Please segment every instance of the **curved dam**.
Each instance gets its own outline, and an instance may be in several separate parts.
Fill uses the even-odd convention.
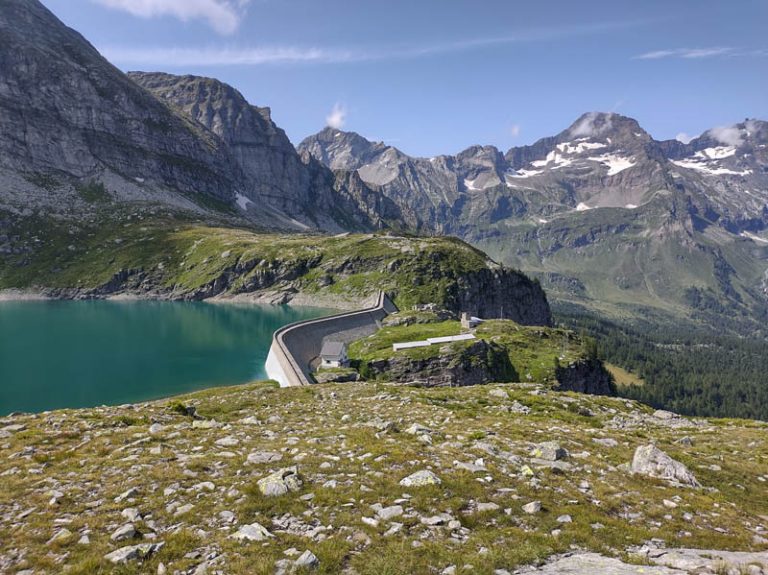
[[[281,387],[288,387],[309,385],[313,382],[309,363],[319,355],[324,341],[332,336],[332,340],[348,343],[374,333],[379,329],[381,320],[391,313],[399,310],[384,292],[380,292],[371,306],[362,310],[342,313],[324,318],[293,323],[283,327],[275,332],[265,366],[268,377],[278,382]]]

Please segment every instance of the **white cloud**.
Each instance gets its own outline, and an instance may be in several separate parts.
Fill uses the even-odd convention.
[[[663,50],[651,51],[635,56],[634,59],[645,60],[653,60],[673,58],[678,59],[698,59],[709,58],[719,56],[731,55],[736,49],[732,47],[709,47],[705,48],[684,48]]]
[[[710,136],[722,144],[729,146],[740,146],[743,142],[743,135],[741,130],[736,126],[723,126],[714,128],[709,131]]]
[[[326,118],[326,124],[330,127],[339,130],[343,129],[346,122],[347,111],[345,106],[337,102],[333,107],[330,113]]]
[[[593,35],[638,25],[636,22],[606,22],[577,26],[528,29],[502,37],[458,39],[428,44],[375,46],[371,47],[356,46],[334,47],[278,46],[185,48],[181,47],[149,47],[101,46],[101,51],[109,59],[117,64],[163,67],[225,66],[300,63],[335,64],[414,59],[500,47],[507,45],[540,42],[553,39],[583,35]],[[222,18],[222,30],[234,30],[242,14],[243,6],[252,0],[91,0],[147,17],[163,14],[172,14],[182,18],[205,17],[218,13],[223,9],[232,16]]]
[[[585,115],[571,130],[572,137],[589,136],[596,136],[608,130],[612,127],[612,113],[606,113],[592,112]]]
[[[243,15],[245,7],[251,0],[91,0],[108,8],[121,10],[142,18],[152,18],[166,16],[171,16],[183,21],[198,19],[206,20],[218,33],[227,35],[236,32]]]
[[[680,142],[684,144],[687,144],[694,138],[686,133],[682,132],[676,135],[675,139]]]
[[[311,48],[287,47],[263,47],[242,49],[226,48],[138,48],[104,47],[100,51],[107,59],[114,63],[136,66],[169,67],[222,66],[305,63],[338,63],[360,61],[360,57],[349,52]]]
[[[520,134],[521,130],[521,126],[518,124],[512,124],[510,128],[510,135],[514,138],[518,137]]]

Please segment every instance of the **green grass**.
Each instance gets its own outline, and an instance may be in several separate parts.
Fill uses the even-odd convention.
[[[584,342],[574,333],[565,329],[522,326],[510,320],[491,320],[482,323],[474,332],[477,338],[499,345],[506,350],[512,368],[521,381],[556,382],[555,365],[566,365],[586,358]],[[349,348],[349,358],[364,367],[371,362],[385,360],[395,357],[406,357],[413,360],[431,358],[443,354],[459,354],[472,344],[472,340],[452,343],[448,345],[437,345],[394,351],[393,343],[424,340],[428,338],[462,334],[460,322],[451,320],[382,327],[376,334],[352,343]],[[429,312],[419,312],[421,321],[425,321],[429,316]],[[412,318],[412,312],[405,312],[405,318]]]
[[[417,389],[380,384],[319,385],[308,388],[277,389],[269,382],[212,390],[135,406],[60,411],[12,418],[28,428],[0,441],[0,471],[4,480],[0,500],[0,552],[10,571],[133,574],[155,572],[162,561],[170,572],[195,569],[201,561],[189,553],[214,548],[220,556],[214,567],[232,575],[270,573],[287,548],[310,549],[320,558],[319,573],[338,573],[350,568],[362,574],[439,572],[447,566],[470,564],[482,575],[538,561],[575,547],[623,557],[627,548],[658,537],[671,546],[753,550],[752,530],[768,512],[762,478],[767,474],[766,423],[714,419],[708,426],[677,430],[652,425],[635,429],[614,429],[608,424],[616,414],[649,413],[649,408],[624,399],[553,392],[528,384],[501,384],[508,398],[491,394],[487,386],[440,389]],[[134,504],[113,500],[131,486],[140,489],[135,505],[146,518],[136,525],[167,545],[146,563],[114,568],[102,556],[118,547],[108,537],[122,523],[121,510]],[[691,468],[706,489],[682,489],[627,473],[619,467],[630,460],[636,447],[651,441]],[[522,474],[522,465],[477,449],[478,441],[516,455],[528,465],[533,443],[556,439],[572,453],[573,472],[557,473],[534,466],[534,480]],[[256,489],[256,482],[272,469],[296,464],[305,483],[299,493],[267,499]],[[391,523],[369,526],[361,518],[373,516],[370,504],[390,505],[407,495],[400,533],[384,537]],[[278,532],[271,521],[287,513],[312,525],[330,526],[323,541]],[[258,521],[276,536],[265,543],[240,544],[229,537],[237,526]],[[463,543],[455,543],[448,527],[426,528],[419,517],[448,512],[465,528]],[[401,487],[398,482],[414,470],[431,467],[443,484],[422,489]],[[221,427],[195,430],[181,407],[193,406],[205,417],[214,417]],[[284,458],[277,464],[245,465],[246,454],[256,450],[278,451]],[[430,446],[403,431],[415,422],[432,429]],[[74,537],[56,545],[47,544],[63,517]],[[473,461],[482,456],[487,470],[476,475],[455,467],[454,461]],[[466,514],[476,502],[496,502],[501,509],[481,514]],[[195,504],[192,512],[177,517],[165,507],[171,502]],[[542,513],[525,515],[520,506],[535,499],[543,503]],[[529,415],[512,415],[505,409],[514,401],[530,407]],[[234,435],[241,443],[225,450],[215,445],[216,439]],[[219,512],[234,512],[236,526],[220,524]],[[591,441],[596,436],[616,439],[618,447],[606,447]],[[193,487],[204,480],[215,483],[214,492],[194,491]],[[48,505],[52,487],[65,493],[57,505]],[[693,437],[692,448],[674,443],[683,434]],[[562,526],[555,519],[566,512],[574,523]],[[147,433],[153,421],[164,427],[157,435]],[[662,499],[677,499],[677,509],[663,507]],[[90,545],[76,544],[83,532],[89,532]],[[20,511],[34,507],[36,512],[18,520]],[[589,493],[578,491],[581,480],[589,481]],[[590,409],[592,417],[578,416],[578,409]],[[336,488],[322,486],[330,479],[339,482]]]
[[[490,260],[481,252],[454,238],[398,237],[372,234],[337,237],[314,235],[276,235],[231,228],[202,225],[187,219],[122,213],[118,221],[96,226],[83,225],[76,227],[63,222],[35,217],[13,218],[13,232],[30,251],[0,260],[0,288],[65,288],[94,289],[109,283],[117,274],[130,272],[157,291],[183,297],[211,289],[216,282],[224,279],[228,285],[226,293],[293,287],[309,294],[321,292],[354,301],[369,297],[381,289],[391,292],[399,306],[406,308],[422,303],[452,304],[456,300],[457,279],[487,268]],[[101,186],[89,186],[82,188],[89,201],[98,202]]]

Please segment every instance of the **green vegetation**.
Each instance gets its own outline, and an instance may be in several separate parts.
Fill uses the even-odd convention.
[[[21,571],[114,574],[156,573],[162,561],[169,573],[194,571],[207,557],[215,556],[207,570],[232,574],[272,574],[287,549],[310,550],[319,558],[318,574],[335,574],[351,568],[361,575],[438,573],[450,565],[473,564],[473,574],[486,575],[577,548],[616,556],[655,537],[670,545],[706,549],[756,549],[752,530],[768,512],[764,489],[768,459],[765,424],[727,419],[681,428],[666,427],[643,406],[625,399],[552,392],[542,385],[517,384],[435,389],[419,389],[381,384],[319,385],[308,388],[277,389],[267,382],[209,390],[180,398],[130,406],[61,411],[3,419],[2,424],[18,426],[0,444],[0,530],[0,556],[8,573]],[[691,469],[705,489],[683,489],[655,479],[630,474],[619,466],[631,460],[636,447],[652,441]],[[277,468],[295,465],[304,482],[299,491],[267,498],[257,488],[258,480]],[[113,567],[103,556],[119,547],[155,540],[166,545],[145,562]],[[556,440],[572,454],[564,471],[538,465],[531,459],[535,443]],[[131,507],[141,515],[131,523],[147,538],[112,543],[110,535],[129,520],[121,513]],[[240,542],[230,537],[240,526],[258,522],[275,536],[263,542]],[[438,486],[405,488],[398,481],[422,468],[431,468],[443,482]],[[315,538],[285,531],[278,524],[287,514],[311,528],[323,526]],[[375,516],[373,505],[403,505],[403,515],[374,524],[362,521]],[[246,463],[247,455],[261,450],[280,454],[280,462]],[[422,519],[446,513],[461,527],[427,526]],[[641,417],[642,425],[626,428],[612,425],[615,418]],[[485,470],[473,473],[455,464],[483,459]],[[543,511],[530,515],[521,510],[524,503],[541,500]],[[428,441],[406,432],[414,423],[424,426]],[[206,426],[194,426],[188,406],[205,418]],[[499,508],[476,512],[479,503],[495,503]],[[675,442],[686,434],[694,443],[687,448]],[[114,500],[134,487],[136,491],[125,501]],[[49,542],[64,527],[71,535]],[[558,516],[570,514],[572,523],[557,523]],[[509,410],[519,404],[530,410],[525,414]],[[385,536],[395,521],[401,530]],[[182,505],[194,505],[189,511],[176,513]],[[228,437],[229,447],[216,445]],[[89,543],[78,543],[87,532]]]
[[[405,308],[420,303],[450,304],[456,297],[456,279],[488,267],[489,262],[483,253],[454,238],[395,237],[378,234],[339,236],[282,235],[258,233],[240,229],[207,226],[187,220],[143,216],[127,215],[121,224],[78,227],[34,217],[15,220],[12,232],[21,237],[20,243],[27,249],[24,254],[0,260],[0,288],[69,288],[92,289],[105,285],[117,275],[135,275],[157,292],[172,292],[178,296],[191,296],[224,281],[227,293],[293,287],[309,294],[321,292],[352,300],[368,297],[383,289],[393,294],[398,305]],[[87,187],[82,192],[95,201],[101,188]]]
[[[510,320],[490,320],[482,323],[474,332],[476,338],[498,345],[508,354],[511,369],[509,373],[517,376],[514,380],[556,383],[555,370],[558,365],[566,365],[588,357],[585,341],[569,330],[553,328],[522,326]],[[393,343],[424,340],[431,338],[462,334],[460,321],[429,321],[429,312],[402,312],[403,319],[418,317],[420,323],[385,326],[375,334],[350,344],[349,357],[358,364],[363,375],[367,372],[367,363],[400,356],[415,360],[430,358],[440,355],[457,355],[473,344],[473,340],[455,342],[445,345],[436,345],[393,351]]]
[[[746,417],[768,420],[768,343],[761,337],[750,338],[713,334],[710,330],[697,329],[689,324],[643,323],[621,324],[586,314],[560,313],[559,320],[575,329],[584,329],[598,340],[601,356],[608,362],[626,370],[634,377],[643,381],[642,385],[626,385],[618,387],[621,395],[646,402],[653,406],[691,415],[726,417]]]
[[[104,182],[91,181],[77,185],[76,190],[82,199],[87,202],[90,203],[104,202],[109,200],[110,196],[103,183]]]

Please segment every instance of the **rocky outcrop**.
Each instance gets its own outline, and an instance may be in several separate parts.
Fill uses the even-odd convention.
[[[586,359],[564,366],[557,367],[555,373],[559,390],[599,395],[616,395],[615,384],[611,375],[606,369],[602,361],[595,359]]]
[[[509,359],[507,350],[501,346],[480,339],[470,344],[448,344],[440,347],[438,353],[431,357],[417,359],[399,355],[383,360],[373,361],[367,364],[365,375],[374,379],[381,376],[390,381],[426,387],[452,387],[484,384],[495,382],[517,381],[519,377]]]
[[[478,317],[485,318],[510,319],[524,325],[537,325],[548,326],[552,324],[551,310],[544,291],[538,282],[519,272],[503,268],[493,269],[488,268],[458,278],[454,294],[446,301],[448,309],[458,313],[467,312]]]
[[[378,226],[387,216],[380,194],[365,187],[362,181],[350,182],[336,179],[329,169],[310,155],[299,155],[284,132],[272,121],[270,109],[253,106],[234,88],[215,79],[195,76],[179,76],[163,73],[130,72],[128,76],[174,110],[206,128],[220,139],[244,176],[241,194],[251,201],[253,211],[267,205],[308,226],[334,231],[349,230],[363,230]]]
[[[631,472],[654,478],[665,480],[677,485],[689,487],[700,487],[701,485],[693,474],[685,465],[674,459],[653,444],[637,447],[631,465]]]
[[[222,142],[201,127],[172,111],[105,60],[81,35],[65,26],[37,0],[3,0],[0,12],[0,163],[0,169],[56,176],[64,175],[78,179],[103,177],[108,172],[123,180],[126,186],[140,187],[137,180],[191,195],[201,193],[230,202],[242,179],[239,170],[228,155]]]

